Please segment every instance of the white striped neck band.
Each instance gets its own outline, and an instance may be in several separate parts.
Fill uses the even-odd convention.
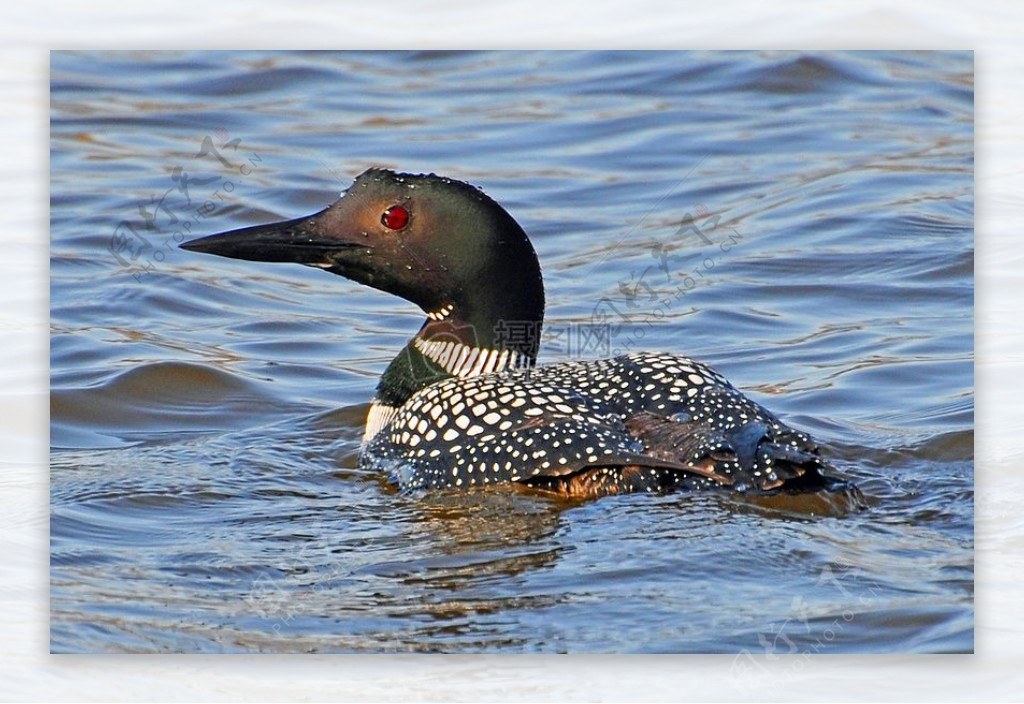
[[[508,349],[493,349],[476,347],[452,340],[427,340],[416,336],[414,346],[426,357],[452,375],[459,377],[472,377],[515,368],[522,368],[530,366],[530,358],[523,353]]]

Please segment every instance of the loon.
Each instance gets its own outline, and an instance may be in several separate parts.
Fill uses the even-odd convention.
[[[688,358],[665,353],[633,353],[606,359],[535,366],[544,314],[544,289],[539,261],[527,234],[505,209],[473,185],[434,174],[404,174],[374,167],[359,175],[335,203],[312,215],[279,223],[251,226],[182,243],[183,249],[243,260],[296,263],[319,268],[406,299],[421,308],[427,317],[416,335],[385,369],[368,413],[360,463],[383,473],[401,489],[467,489],[508,483],[567,497],[589,498],[622,493],[714,489],[754,494],[815,492],[853,486],[828,474],[831,466],[808,434],[790,427],[744,395],[711,367]],[[515,324],[530,334],[508,334]]]

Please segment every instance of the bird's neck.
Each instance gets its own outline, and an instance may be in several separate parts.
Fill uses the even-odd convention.
[[[393,360],[383,374],[377,390],[377,400],[389,405],[400,406],[419,389],[450,377],[470,377],[518,368],[533,367],[536,361],[543,322],[543,310],[524,310],[506,316],[462,315],[447,306],[430,314],[419,331]]]
[[[392,361],[382,375],[368,418],[365,439],[369,439],[388,423],[395,411],[420,389],[451,377],[465,378],[514,369],[533,367],[536,362],[543,322],[543,289],[537,295],[526,298],[507,298],[499,304],[462,309],[456,304],[446,304],[437,310],[428,312],[428,317],[419,331]]]

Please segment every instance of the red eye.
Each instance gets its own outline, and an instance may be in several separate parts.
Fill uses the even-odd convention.
[[[408,224],[410,217],[408,210],[402,206],[398,205],[393,205],[384,212],[381,217],[382,224],[388,228],[394,230],[400,230]]]

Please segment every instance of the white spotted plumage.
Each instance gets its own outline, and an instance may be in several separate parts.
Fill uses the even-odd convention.
[[[366,461],[381,467],[394,467],[396,462],[404,465],[403,471],[391,473],[404,488],[460,488],[492,483],[567,476],[586,467],[621,464],[642,459],[645,447],[625,429],[625,420],[638,413],[648,412],[704,425],[718,433],[727,433],[755,419],[779,433],[794,433],[794,444],[807,440],[805,435],[789,430],[765,410],[745,397],[711,368],[689,359],[667,354],[637,353],[612,359],[571,363],[465,378],[455,377],[435,383],[414,394],[365,446]],[[427,437],[420,428],[436,428],[438,417],[451,417],[448,427]],[[700,477],[682,477],[679,482],[708,487],[715,483]],[[759,474],[771,471],[769,457],[753,468]],[[728,475],[740,469],[725,462],[719,471]],[[608,466],[604,477],[615,479],[616,466]],[[700,451],[712,451],[723,445],[719,440]]]

